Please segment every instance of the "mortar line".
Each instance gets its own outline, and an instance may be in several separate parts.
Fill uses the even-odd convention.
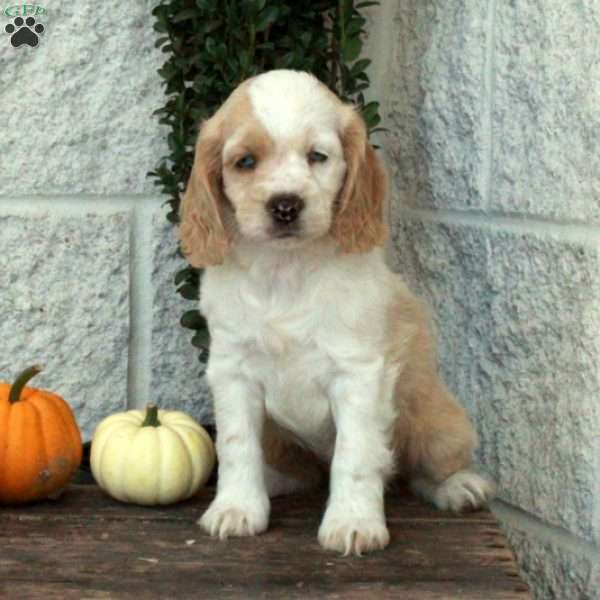
[[[24,200],[37,201],[46,201],[63,200],[69,202],[84,201],[101,201],[105,199],[114,200],[120,200],[129,202],[138,201],[142,198],[156,199],[160,198],[166,201],[167,197],[163,194],[155,192],[135,192],[137,193],[118,192],[98,193],[86,192],[76,193],[63,192],[61,193],[48,193],[40,194],[36,193],[12,194],[0,194],[0,202],[5,201],[20,201]]]
[[[166,201],[166,196],[156,195],[142,196],[124,196],[120,195],[108,196],[75,195],[71,196],[20,196],[16,197],[0,196],[0,214],[19,215],[27,215],[50,212],[61,215],[80,214],[85,211],[94,214],[111,214],[117,212],[128,212],[140,204],[159,205]]]
[[[595,560],[600,562],[600,545],[585,539],[561,527],[548,523],[537,516],[503,500],[497,499],[492,502],[491,509],[495,516],[502,522],[540,540],[554,544],[574,554]]]
[[[153,260],[152,251],[152,219],[154,212],[151,206],[140,206],[139,204],[132,209],[130,231],[129,298],[129,322],[130,326],[127,374],[127,408],[142,408],[149,402],[157,400],[150,397],[151,385],[151,372],[153,292],[152,273]]]
[[[600,242],[600,224],[588,224],[575,221],[560,221],[515,213],[504,213],[497,211],[474,210],[466,211],[447,209],[418,209],[401,207],[397,214],[399,218],[403,216],[425,222],[491,229],[519,234],[533,235],[582,244],[597,246]]]

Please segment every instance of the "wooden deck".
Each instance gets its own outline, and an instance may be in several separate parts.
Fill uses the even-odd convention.
[[[26,507],[0,507],[0,596],[1,600],[166,599],[324,599],[485,600],[530,600],[528,589],[519,578],[515,562],[493,516],[488,511],[456,516],[436,511],[397,491],[387,499],[387,513],[392,542],[386,550],[362,557],[344,557],[322,550],[315,537],[326,499],[324,493],[274,499],[269,532],[258,537],[217,541],[204,535],[195,523],[214,493],[210,488],[191,501],[166,508],[146,508],[121,504],[108,498],[96,486],[72,486],[59,502],[50,501]]]

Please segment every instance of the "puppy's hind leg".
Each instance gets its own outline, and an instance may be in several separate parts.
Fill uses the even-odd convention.
[[[439,379],[429,389],[425,396],[422,392],[406,400],[406,414],[400,416],[397,431],[397,445],[403,466],[407,470],[412,491],[435,505],[438,509],[459,512],[478,509],[488,503],[495,494],[495,485],[471,469],[472,454],[477,444],[477,437],[465,411],[451,395]]]
[[[305,491],[319,487],[325,480],[326,473],[316,457],[310,452],[302,448],[286,437],[284,433],[272,419],[267,418],[264,428],[262,441],[265,463],[264,474],[268,495],[272,497]]]

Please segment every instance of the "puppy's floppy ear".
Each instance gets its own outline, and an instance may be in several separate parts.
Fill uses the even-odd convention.
[[[227,220],[224,212],[228,209],[227,200],[222,189],[222,160],[223,136],[220,118],[216,114],[213,118],[203,124],[196,144],[193,168],[180,207],[180,219],[179,234],[183,253],[192,266],[199,268],[222,263],[229,248],[233,235],[231,219]]]
[[[383,165],[368,141],[366,128],[362,118],[355,110],[347,107],[351,112],[341,136],[342,145],[347,168],[345,180],[338,198],[338,208],[333,220],[332,233],[342,249],[347,252],[364,252],[383,244],[386,236],[386,229],[383,219],[384,204],[387,187],[387,176]]]

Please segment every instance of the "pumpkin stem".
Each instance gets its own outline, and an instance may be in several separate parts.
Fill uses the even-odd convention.
[[[23,389],[30,379],[43,370],[43,365],[35,365],[26,369],[18,375],[10,389],[9,396],[9,403],[13,404],[19,401]]]
[[[142,427],[150,426],[155,427],[159,427],[161,424],[158,418],[158,409],[157,405],[153,404],[149,404],[146,408],[146,412],[145,419],[142,424]]]

